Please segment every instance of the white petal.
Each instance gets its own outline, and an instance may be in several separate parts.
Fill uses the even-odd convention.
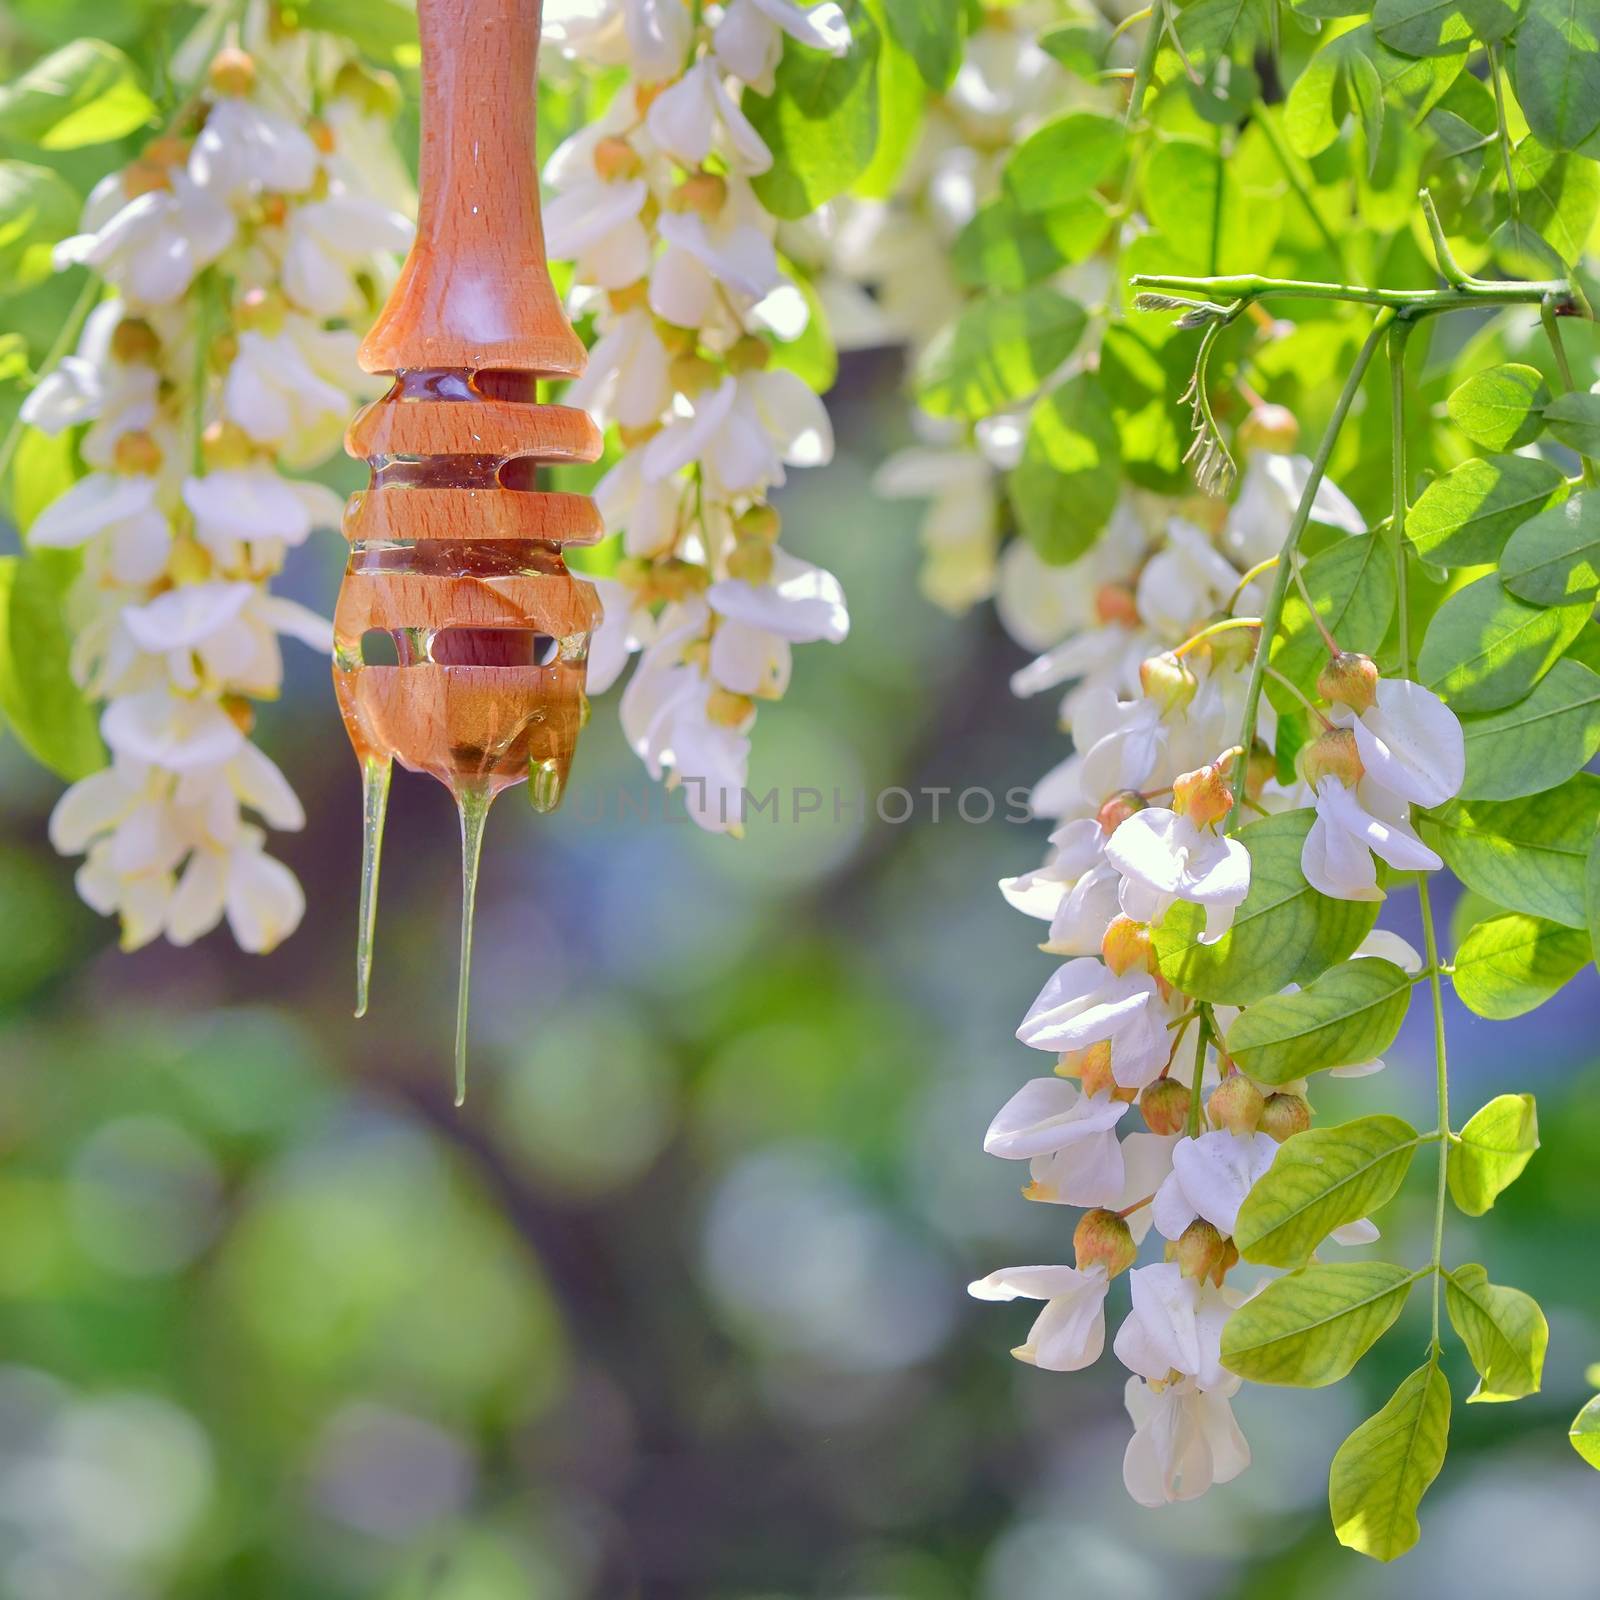
[[[1464,735],[1459,721],[1439,697],[1419,684],[1404,679],[1381,679],[1377,686],[1377,702],[1356,720],[1352,729],[1367,776],[1403,799],[1428,807],[1439,806],[1459,792],[1465,773]]]

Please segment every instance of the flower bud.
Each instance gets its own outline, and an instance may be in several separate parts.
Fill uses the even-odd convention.
[[[256,62],[247,52],[236,47],[226,47],[213,58],[207,73],[209,86],[215,94],[225,97],[242,97],[250,95],[254,91],[257,75]]]
[[[1330,703],[1348,706],[1359,715],[1374,704],[1380,675],[1376,663],[1368,656],[1357,652],[1343,651],[1329,660],[1320,673],[1316,685],[1318,693]]]
[[[772,574],[774,563],[773,547],[763,539],[740,539],[726,559],[729,577],[759,586],[768,582]]]
[[[753,370],[763,370],[769,365],[772,354],[771,347],[766,340],[755,334],[743,334],[726,353],[725,360],[728,370],[736,375]]]
[[[1354,788],[1364,775],[1364,769],[1352,730],[1345,728],[1330,728],[1301,750],[1297,758],[1297,765],[1303,779],[1315,790],[1324,777],[1334,777],[1347,788]]]
[[[160,446],[151,434],[141,429],[122,434],[117,440],[112,453],[113,466],[117,472],[133,475],[152,475],[160,469],[163,458]]]
[[[681,600],[706,588],[711,580],[705,568],[698,563],[673,557],[653,565],[653,586],[660,597],[667,600]]]
[[[1100,586],[1095,595],[1095,611],[1100,623],[1137,627],[1139,619],[1135,594],[1128,586],[1107,583]]]
[[[1259,1129],[1280,1143],[1297,1134],[1307,1130],[1311,1123],[1311,1107],[1301,1095],[1276,1092],[1266,1098],[1259,1123]]]
[[[1238,1134],[1253,1132],[1258,1127],[1265,1105],[1264,1098],[1252,1082],[1242,1074],[1234,1073],[1213,1090],[1206,1104],[1207,1117],[1214,1129],[1226,1129]]]
[[[752,505],[736,517],[733,524],[736,535],[741,539],[761,539],[771,543],[778,539],[781,527],[781,521],[778,511],[769,504],[757,503]]]
[[[1155,961],[1150,930],[1147,924],[1136,921],[1128,916],[1119,914],[1108,925],[1102,939],[1102,954],[1107,966],[1120,977],[1137,965],[1147,971],[1154,971]]]
[[[1111,1044],[1109,1040],[1101,1040],[1077,1052],[1076,1069],[1085,1095],[1094,1095],[1115,1090],[1117,1086],[1112,1074],[1111,1053]]]
[[[593,154],[593,163],[596,173],[604,181],[609,182],[633,178],[642,168],[642,160],[627,139],[611,135],[602,138],[596,143]]]
[[[1199,1280],[1212,1276],[1220,1265],[1225,1253],[1225,1239],[1214,1225],[1202,1219],[1198,1219],[1187,1227],[1177,1242],[1175,1257],[1183,1276]]]
[[[694,353],[698,339],[697,330],[672,324],[656,319],[655,330],[657,338],[671,357]]]
[[[1219,1262],[1213,1277],[1214,1284],[1220,1288],[1228,1271],[1240,1261],[1240,1254],[1232,1236],[1225,1238],[1222,1258]]]
[[[669,210],[680,212],[692,212],[708,220],[720,214],[727,200],[727,182],[721,175],[702,171],[690,175],[671,192],[667,202]]]
[[[1174,1078],[1166,1077],[1158,1079],[1146,1087],[1140,1096],[1139,1105],[1146,1124],[1150,1131],[1159,1135],[1168,1136],[1181,1132],[1187,1123],[1192,1096],[1188,1087]]]
[[[1079,1221],[1074,1233],[1075,1264],[1080,1272],[1097,1265],[1105,1267],[1108,1278],[1117,1276],[1132,1265],[1138,1253],[1127,1221],[1110,1210],[1098,1208],[1086,1212]]]
[[[1141,687],[1146,695],[1157,702],[1163,712],[1178,710],[1192,700],[1199,686],[1196,677],[1183,660],[1171,652],[1165,652],[1142,661],[1139,671]]]
[[[1109,836],[1128,818],[1147,806],[1142,796],[1133,790],[1123,790],[1113,795],[1102,804],[1096,819],[1103,833]]]
[[[1178,776],[1174,782],[1173,809],[1199,827],[1222,821],[1233,808],[1232,789],[1224,774],[1224,761],[1219,761]]]
[[[1242,451],[1260,449],[1276,453],[1287,453],[1293,450],[1299,439],[1300,428],[1297,420],[1291,412],[1279,405],[1263,404],[1253,408],[1237,429],[1236,442]]]
[[[721,687],[712,688],[707,700],[706,714],[709,721],[718,726],[729,728],[741,728],[755,712],[755,702],[749,696],[731,691]]]
[[[124,193],[130,201],[146,194],[171,189],[171,181],[167,169],[147,160],[139,159],[130,164],[122,173],[122,185]]]
[[[145,146],[141,154],[142,161],[162,170],[186,165],[191,154],[192,141],[171,135],[163,135],[151,141]]]

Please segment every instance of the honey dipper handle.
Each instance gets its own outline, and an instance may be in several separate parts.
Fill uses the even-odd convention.
[[[361,350],[361,365],[373,373],[421,368],[512,369],[554,376],[582,372],[585,350],[569,325],[549,277],[539,210],[535,101],[542,0],[417,0],[423,61],[418,233],[393,293]]]

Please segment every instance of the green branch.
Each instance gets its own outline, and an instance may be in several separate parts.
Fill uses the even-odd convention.
[[[1566,279],[1530,282],[1475,279],[1446,289],[1406,290],[1266,277],[1256,274],[1203,277],[1149,274],[1137,274],[1129,280],[1132,288],[1202,300],[1230,299],[1236,303],[1226,308],[1231,320],[1249,303],[1268,298],[1317,299],[1378,306],[1406,319],[1459,309],[1508,304],[1541,304],[1548,299],[1566,303],[1573,298],[1573,288]]]

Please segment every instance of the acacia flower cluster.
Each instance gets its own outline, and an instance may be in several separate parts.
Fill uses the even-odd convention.
[[[1075,1264],[1004,1269],[971,1286],[980,1299],[1043,1299],[1045,1306],[1016,1356],[1052,1370],[1074,1371],[1097,1360],[1105,1343],[1104,1304],[1112,1278],[1128,1272],[1132,1306],[1113,1339],[1135,1431],[1123,1464],[1128,1492],[1146,1506],[1192,1498],[1243,1470],[1250,1456],[1229,1405],[1242,1380],[1222,1365],[1222,1327],[1248,1294],[1229,1281],[1240,1208],[1285,1141],[1312,1123],[1304,1079],[1258,1083],[1238,1067],[1223,1044],[1239,1008],[1199,1004],[1162,975],[1155,937],[1179,902],[1197,906],[1194,939],[1202,950],[1224,939],[1251,886],[1252,856],[1231,831],[1245,809],[1263,816],[1315,805],[1303,850],[1305,876],[1321,893],[1344,899],[1381,898],[1371,852],[1408,871],[1441,865],[1410,828],[1408,804],[1438,805],[1460,786],[1464,761],[1460,725],[1436,697],[1412,682],[1380,678],[1368,657],[1333,652],[1318,684],[1328,710],[1305,704],[1324,730],[1303,748],[1300,775],[1279,781],[1273,707],[1256,699],[1262,587],[1309,483],[1310,462],[1280,449],[1254,450],[1232,505],[1125,499],[1099,543],[1077,563],[1051,569],[1019,540],[1001,556],[1000,613],[1014,637],[1041,654],[1014,677],[1019,695],[1066,687],[1060,718],[1075,747],[1034,789],[1034,808],[1057,821],[1043,865],[1000,886],[1010,904],[1049,925],[1044,951],[1063,958],[1016,1031],[1021,1042],[1055,1056],[1053,1075],[1031,1080],[999,1111],[984,1141],[988,1153],[1030,1163],[1025,1198],[1087,1209],[1075,1232]],[[1313,490],[1311,516],[1326,527],[1369,538],[1357,508],[1326,481]],[[1422,962],[1393,935],[1373,933],[1358,951],[1416,971]],[[1329,1231],[1333,1244],[1363,1244],[1378,1235],[1359,1218]],[[1151,1227],[1166,1243],[1164,1260],[1134,1265]],[[1382,1062],[1361,1062],[1344,1072],[1373,1072]],[[1250,748],[1237,742],[1254,717]],[[1118,1138],[1128,1118],[1144,1125]]]
[[[691,12],[676,0],[609,0],[598,8],[547,19],[547,38],[591,65],[627,67],[628,80],[598,120],[577,132],[552,155],[544,176],[555,193],[544,213],[550,254],[575,264],[574,312],[593,314],[595,336],[588,370],[567,397],[616,429],[624,453],[594,491],[609,530],[622,533],[622,558],[614,576],[597,580],[606,616],[590,647],[589,688],[601,693],[642,653],[620,702],[625,734],[654,777],[681,784],[690,814],[711,831],[738,831],[757,705],[783,696],[789,682],[793,644],[844,639],[849,615],[834,576],[779,547],[780,517],[767,498],[793,467],[823,465],[833,456],[833,436],[823,401],[794,373],[773,364],[775,328],[791,338],[803,329],[805,301],[779,264],[775,218],[761,206],[750,180],[773,167],[773,155],[740,105],[744,94],[770,95],[785,36],[837,56],[850,47],[849,28],[833,0],[805,9],[783,0],[740,0]]]
[[[291,871],[265,851],[266,828],[301,828],[304,810],[275,762],[251,740],[252,702],[276,696],[282,680],[281,637],[327,652],[332,633],[325,619],[270,590],[289,548],[340,519],[340,499],[328,488],[280,472],[307,468],[334,451],[368,382],[356,366],[357,324],[371,313],[385,256],[406,246],[411,225],[372,195],[392,191],[392,90],[331,39],[288,30],[253,6],[241,39],[192,67],[203,86],[133,164],[104,178],[88,197],[80,233],[58,245],[57,267],[87,266],[111,292],[88,314],[78,346],[29,395],[23,420],[50,433],[79,428],[84,475],[41,512],[28,535],[33,547],[81,549],[83,566],[69,596],[74,673],[89,698],[106,702],[100,724],[111,764],[68,788],[51,816],[50,839],[63,854],[85,853],[77,888],[99,913],[119,915],[124,949],[161,937],[186,945],[226,919],[244,949],[267,952],[297,926],[304,896]]]

